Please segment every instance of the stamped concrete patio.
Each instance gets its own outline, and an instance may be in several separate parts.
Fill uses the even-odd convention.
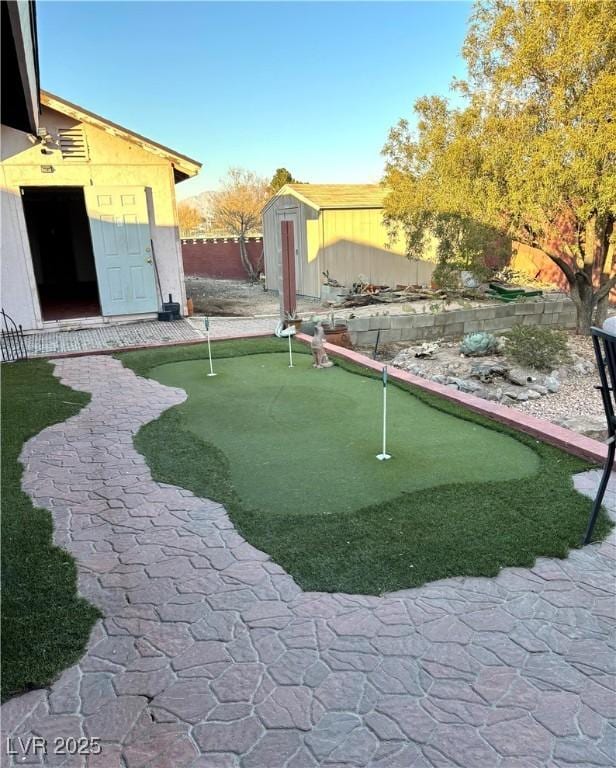
[[[614,655],[616,538],[572,552],[566,560],[540,559],[532,569],[509,568],[495,578],[456,578],[380,597],[302,592],[287,573],[240,537],[221,506],[177,487],[156,483],[131,441],[138,428],[184,398],[184,393],[136,376],[111,357],[90,357],[56,360],[56,373],[68,386],[93,393],[91,404],[67,422],[47,428],[23,447],[24,487],[37,504],[52,510],[56,542],[78,558],[80,592],[102,609],[105,617],[94,629],[85,656],[48,690],[34,691],[9,701],[2,709],[4,736],[101,736],[103,753],[89,758],[49,756],[40,764],[108,768],[264,768],[318,766],[381,766],[385,768],[563,768],[614,765]],[[598,473],[576,477],[577,487],[592,496]],[[605,502],[616,510],[615,483]]]

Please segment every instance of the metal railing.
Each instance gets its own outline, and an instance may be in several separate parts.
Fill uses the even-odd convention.
[[[21,360],[28,358],[27,350],[22,326],[16,324],[12,318],[2,309],[0,309],[0,348],[1,360],[5,362]]]
[[[593,531],[614,465],[616,450],[616,335],[602,329],[592,327],[591,332],[599,376],[601,382],[596,388],[600,390],[607,423],[608,438],[607,442],[608,446],[607,458],[597,493],[595,498],[582,544],[590,543]]]

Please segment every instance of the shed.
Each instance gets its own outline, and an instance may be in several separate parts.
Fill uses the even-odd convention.
[[[272,197],[263,210],[263,239],[266,288],[281,291],[283,278],[281,224],[286,221],[292,222],[294,237],[296,294],[321,299],[324,271],[348,288],[362,275],[370,283],[390,285],[405,284],[429,285],[434,266],[431,249],[424,259],[407,259],[402,239],[391,242],[383,218],[383,204],[388,190],[379,184],[301,184],[291,183],[284,186]]]
[[[2,255],[2,306],[25,330],[94,325],[109,322],[154,318],[169,293],[185,308],[186,300],[174,184],[195,175],[202,166],[196,161],[50,93],[41,90],[38,129],[35,134],[3,123],[1,137]]]

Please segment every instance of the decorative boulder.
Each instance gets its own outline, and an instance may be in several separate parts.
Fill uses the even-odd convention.
[[[492,382],[497,377],[504,377],[507,371],[507,367],[499,363],[489,362],[484,363],[475,363],[471,366],[470,375],[471,377],[476,378],[485,383]]]
[[[416,358],[432,358],[433,354],[439,350],[439,344],[436,342],[424,342],[416,349],[414,354]]]
[[[529,384],[537,381],[537,377],[531,371],[521,368],[512,368],[507,372],[506,377],[510,382],[519,386],[526,386]]]

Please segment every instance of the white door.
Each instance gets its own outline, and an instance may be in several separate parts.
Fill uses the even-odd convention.
[[[129,314],[150,313],[158,311],[158,302],[145,189],[141,187],[101,187],[94,186],[84,188],[90,226],[101,304],[102,314],[107,316]]]

